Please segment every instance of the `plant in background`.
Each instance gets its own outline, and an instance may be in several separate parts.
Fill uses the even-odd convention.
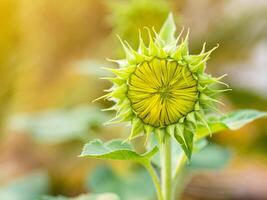
[[[110,23],[114,29],[114,33],[119,35],[124,38],[128,40],[134,47],[138,47],[138,37],[136,37],[138,30],[146,26],[150,28],[155,27],[156,30],[159,30],[161,25],[164,21],[168,15],[170,9],[168,8],[170,7],[168,2],[164,0],[156,0],[158,1],[150,0],[129,0],[127,1],[109,1],[108,4],[111,10],[111,13],[108,19]],[[148,37],[143,37],[145,43],[148,39]]]
[[[116,77],[109,77],[108,80],[112,81],[113,85],[108,91],[108,93],[102,97],[115,102],[115,105],[106,110],[116,110],[116,117],[106,124],[126,122],[130,122],[132,126],[132,130],[126,142],[119,139],[104,143],[99,140],[92,141],[85,145],[84,149],[81,156],[86,156],[98,158],[121,160],[131,160],[139,162],[147,169],[151,176],[156,188],[158,200],[170,200],[174,199],[176,183],[182,170],[185,165],[187,160],[190,161],[192,153],[200,149],[199,143],[212,133],[226,129],[230,129],[234,130],[255,119],[266,115],[266,113],[253,110],[236,111],[224,116],[218,116],[213,113],[217,110],[215,104],[220,102],[215,99],[216,94],[229,90],[228,88],[224,89],[217,89],[218,84],[227,85],[220,81],[224,76],[217,78],[205,73],[206,63],[211,53],[216,47],[206,52],[204,43],[201,53],[197,55],[190,55],[188,48],[188,32],[185,39],[181,39],[182,32],[178,37],[175,37],[176,27],[171,13],[158,34],[153,28],[153,37],[150,29],[146,28],[148,32],[149,40],[148,48],[144,43],[141,34],[139,38],[139,47],[136,52],[126,41],[120,41],[125,52],[126,58],[121,60],[114,60],[120,67],[117,69],[107,69],[114,73]],[[135,151],[133,147],[128,142],[142,135],[146,136],[147,144],[151,144],[154,139],[157,141],[152,147],[148,145],[147,152],[141,154]],[[152,164],[152,159],[158,152],[160,156],[160,173],[158,173]],[[171,149],[178,147],[184,149],[178,154],[173,154]],[[175,160],[177,162],[176,167],[173,168]]]

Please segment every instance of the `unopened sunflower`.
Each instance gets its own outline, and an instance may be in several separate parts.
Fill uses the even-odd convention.
[[[188,49],[188,32],[185,39],[181,39],[182,31],[178,37],[175,37],[176,28],[171,13],[159,33],[147,29],[150,41],[147,47],[144,43],[141,34],[139,36],[139,47],[137,51],[132,48],[126,41],[121,41],[121,43],[126,55],[125,59],[113,61],[119,64],[119,69],[110,69],[115,75],[115,77],[106,78],[113,82],[113,85],[103,97],[115,102],[116,104],[107,110],[116,110],[117,114],[109,123],[125,122],[130,121],[132,125],[132,130],[128,140],[130,140],[145,133],[148,137],[152,132],[163,138],[166,134],[174,137],[181,145],[187,156],[190,158],[192,152],[193,138],[197,125],[201,124],[208,128],[208,124],[206,121],[206,114],[215,109],[214,103],[220,102],[214,99],[214,95],[225,90],[219,90],[213,87],[217,83],[224,84],[219,80],[223,77],[215,78],[205,73],[206,63],[211,53],[216,47],[205,53],[205,43],[200,54],[196,55],[190,55]]]

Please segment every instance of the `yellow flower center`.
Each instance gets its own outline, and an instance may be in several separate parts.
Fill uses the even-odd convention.
[[[155,127],[164,127],[177,122],[183,117],[193,110],[198,96],[197,83],[187,66],[181,66],[176,61],[163,59],[154,58],[152,61],[140,63],[130,77],[128,85],[128,97],[131,103],[132,108],[138,117],[145,123]]]

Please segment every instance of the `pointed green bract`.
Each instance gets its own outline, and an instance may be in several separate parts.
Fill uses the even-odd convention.
[[[140,43],[138,50],[134,50],[127,42],[120,39],[125,55],[125,59],[121,62],[114,61],[119,65],[119,68],[110,70],[116,76],[108,79],[114,84],[103,98],[116,102],[112,108],[117,111],[116,117],[108,123],[131,122],[132,126],[132,130],[128,140],[144,135],[148,137],[151,133],[155,133],[160,140],[164,140],[165,134],[170,134],[182,147],[188,158],[192,155],[194,136],[197,128],[200,124],[210,129],[206,119],[206,114],[216,109],[215,104],[221,103],[215,99],[215,95],[225,90],[215,89],[214,84],[224,84],[221,80],[222,77],[215,78],[205,73],[206,63],[209,58],[211,53],[215,48],[205,52],[205,44],[199,55],[190,55],[188,46],[189,40],[189,30],[183,39],[182,32],[175,38],[176,28],[172,13],[169,15],[159,33],[146,27],[149,40],[147,47],[144,43],[141,34],[139,34]]]
[[[167,19],[163,25],[159,33],[160,38],[166,43],[164,44],[169,44],[175,41],[176,38],[175,37],[176,27],[173,17],[172,13],[170,13]]]

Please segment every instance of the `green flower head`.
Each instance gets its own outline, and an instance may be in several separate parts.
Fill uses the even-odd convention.
[[[118,69],[107,69],[114,73],[115,77],[106,78],[112,81],[113,85],[103,97],[115,102],[115,105],[107,110],[116,110],[117,114],[109,123],[125,122],[130,121],[132,125],[132,130],[128,139],[130,140],[145,133],[148,137],[152,132],[162,137],[169,135],[173,137],[178,141],[188,157],[192,154],[193,138],[197,125],[203,125],[207,127],[206,116],[207,112],[215,109],[214,103],[218,102],[213,95],[226,90],[219,90],[214,88],[214,84],[219,83],[224,84],[219,80],[223,77],[215,78],[205,73],[206,63],[211,53],[216,47],[205,53],[205,44],[200,54],[196,55],[190,55],[188,49],[188,33],[185,38],[180,40],[182,33],[177,37],[175,37],[176,27],[172,15],[171,13],[158,34],[153,29],[153,37],[148,27],[149,43],[147,47],[144,43],[140,33],[139,38],[139,47],[136,52],[127,42],[120,41],[125,52],[126,58],[121,60],[112,60],[120,65]]]

